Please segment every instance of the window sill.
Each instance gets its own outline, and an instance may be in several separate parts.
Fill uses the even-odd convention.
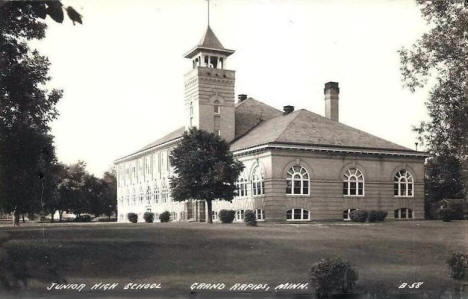
[[[295,197],[295,196],[300,197],[306,197],[311,195],[309,194],[286,194],[286,196]]]
[[[394,194],[394,198],[414,198],[414,196],[395,196]]]
[[[365,197],[365,195],[343,195],[344,198],[361,198]]]

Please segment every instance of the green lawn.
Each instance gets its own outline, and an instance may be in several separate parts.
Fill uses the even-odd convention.
[[[385,290],[395,293],[402,282],[424,282],[422,289],[427,292],[453,288],[455,284],[449,278],[449,272],[445,262],[450,252],[456,250],[468,252],[468,221],[455,221],[448,223],[436,221],[389,222],[370,224],[336,223],[288,225],[284,224],[261,224],[257,227],[247,227],[241,224],[224,225],[220,224],[207,225],[198,223],[136,224],[49,224],[43,232],[41,226],[3,227],[1,231],[9,236],[7,241],[0,239],[4,254],[3,261],[7,260],[15,271],[29,271],[32,277],[41,278],[45,283],[30,278],[26,291],[44,290],[46,285],[57,276],[71,282],[93,284],[99,282],[160,282],[164,290],[188,293],[192,282],[222,282],[229,286],[235,283],[252,282],[274,285],[286,282],[307,282],[309,267],[322,257],[338,255],[348,259],[359,272],[358,289],[370,291]]]

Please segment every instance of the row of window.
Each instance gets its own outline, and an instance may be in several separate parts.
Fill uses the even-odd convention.
[[[263,221],[265,218],[265,214],[264,210],[260,209],[256,209],[255,212],[256,219],[259,221]],[[245,210],[244,210],[240,209],[242,210],[237,210],[235,213],[235,221],[243,221],[245,213]],[[219,220],[217,211],[213,211],[212,214],[212,220],[215,221]]]
[[[169,151],[162,151],[143,157],[129,163],[120,164],[117,168],[117,180],[118,186],[122,186],[133,185],[141,182],[155,179],[159,177],[160,178],[165,174],[170,173]]]
[[[141,192],[137,195],[136,193],[129,194],[125,196],[121,196],[119,199],[119,204],[133,205],[137,205],[138,202],[141,206],[145,200],[148,205],[152,203],[156,204],[160,202],[165,203],[169,201],[169,191],[167,187],[163,187],[160,192],[159,188],[154,188],[151,193],[149,186],[146,193]]]

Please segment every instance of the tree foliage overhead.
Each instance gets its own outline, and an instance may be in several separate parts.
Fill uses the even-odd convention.
[[[208,207],[208,215],[207,220],[211,223],[211,203],[213,199],[232,200],[236,189],[235,183],[240,173],[244,168],[243,164],[235,159],[229,149],[229,145],[222,139],[218,136],[196,128],[192,128],[187,132],[185,132],[181,141],[173,151],[170,156],[170,162],[174,169],[174,176],[170,178],[170,185],[173,199],[177,201],[182,201],[191,199],[206,200]]]
[[[404,83],[411,91],[432,84],[426,104],[431,121],[421,123],[415,130],[419,133],[419,140],[425,145],[432,158],[431,180],[435,184],[431,184],[430,188],[446,190],[438,197],[459,197],[463,191],[463,185],[461,175],[461,168],[467,156],[468,107],[467,90],[468,56],[468,1],[427,0],[416,0],[421,10],[422,15],[429,25],[430,30],[424,34],[410,49],[404,48],[400,50],[401,68]]]

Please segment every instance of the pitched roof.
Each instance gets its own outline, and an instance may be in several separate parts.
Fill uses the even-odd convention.
[[[119,160],[124,159],[135,154],[139,153],[156,146],[161,145],[165,143],[179,138],[182,137],[185,130],[185,127],[181,127],[177,129],[149,144],[141,148],[140,149],[118,159]]]
[[[228,56],[234,53],[234,50],[230,50],[225,48],[224,47],[214,33],[210,26],[208,26],[207,29],[196,47],[195,47],[188,52],[186,53],[185,58],[191,58],[197,54],[200,50],[208,50],[212,51],[219,52]]]
[[[238,138],[246,133],[262,121],[281,115],[283,115],[281,111],[266,104],[256,100],[252,98],[249,98],[237,104],[235,110],[235,137]]]
[[[234,141],[231,145],[231,150],[235,151],[269,143],[303,144],[312,145],[347,147],[377,149],[404,151],[414,151],[407,148],[385,140],[370,134],[329,119],[307,110],[302,109],[285,115],[278,116],[264,121],[260,123],[243,136]]]

